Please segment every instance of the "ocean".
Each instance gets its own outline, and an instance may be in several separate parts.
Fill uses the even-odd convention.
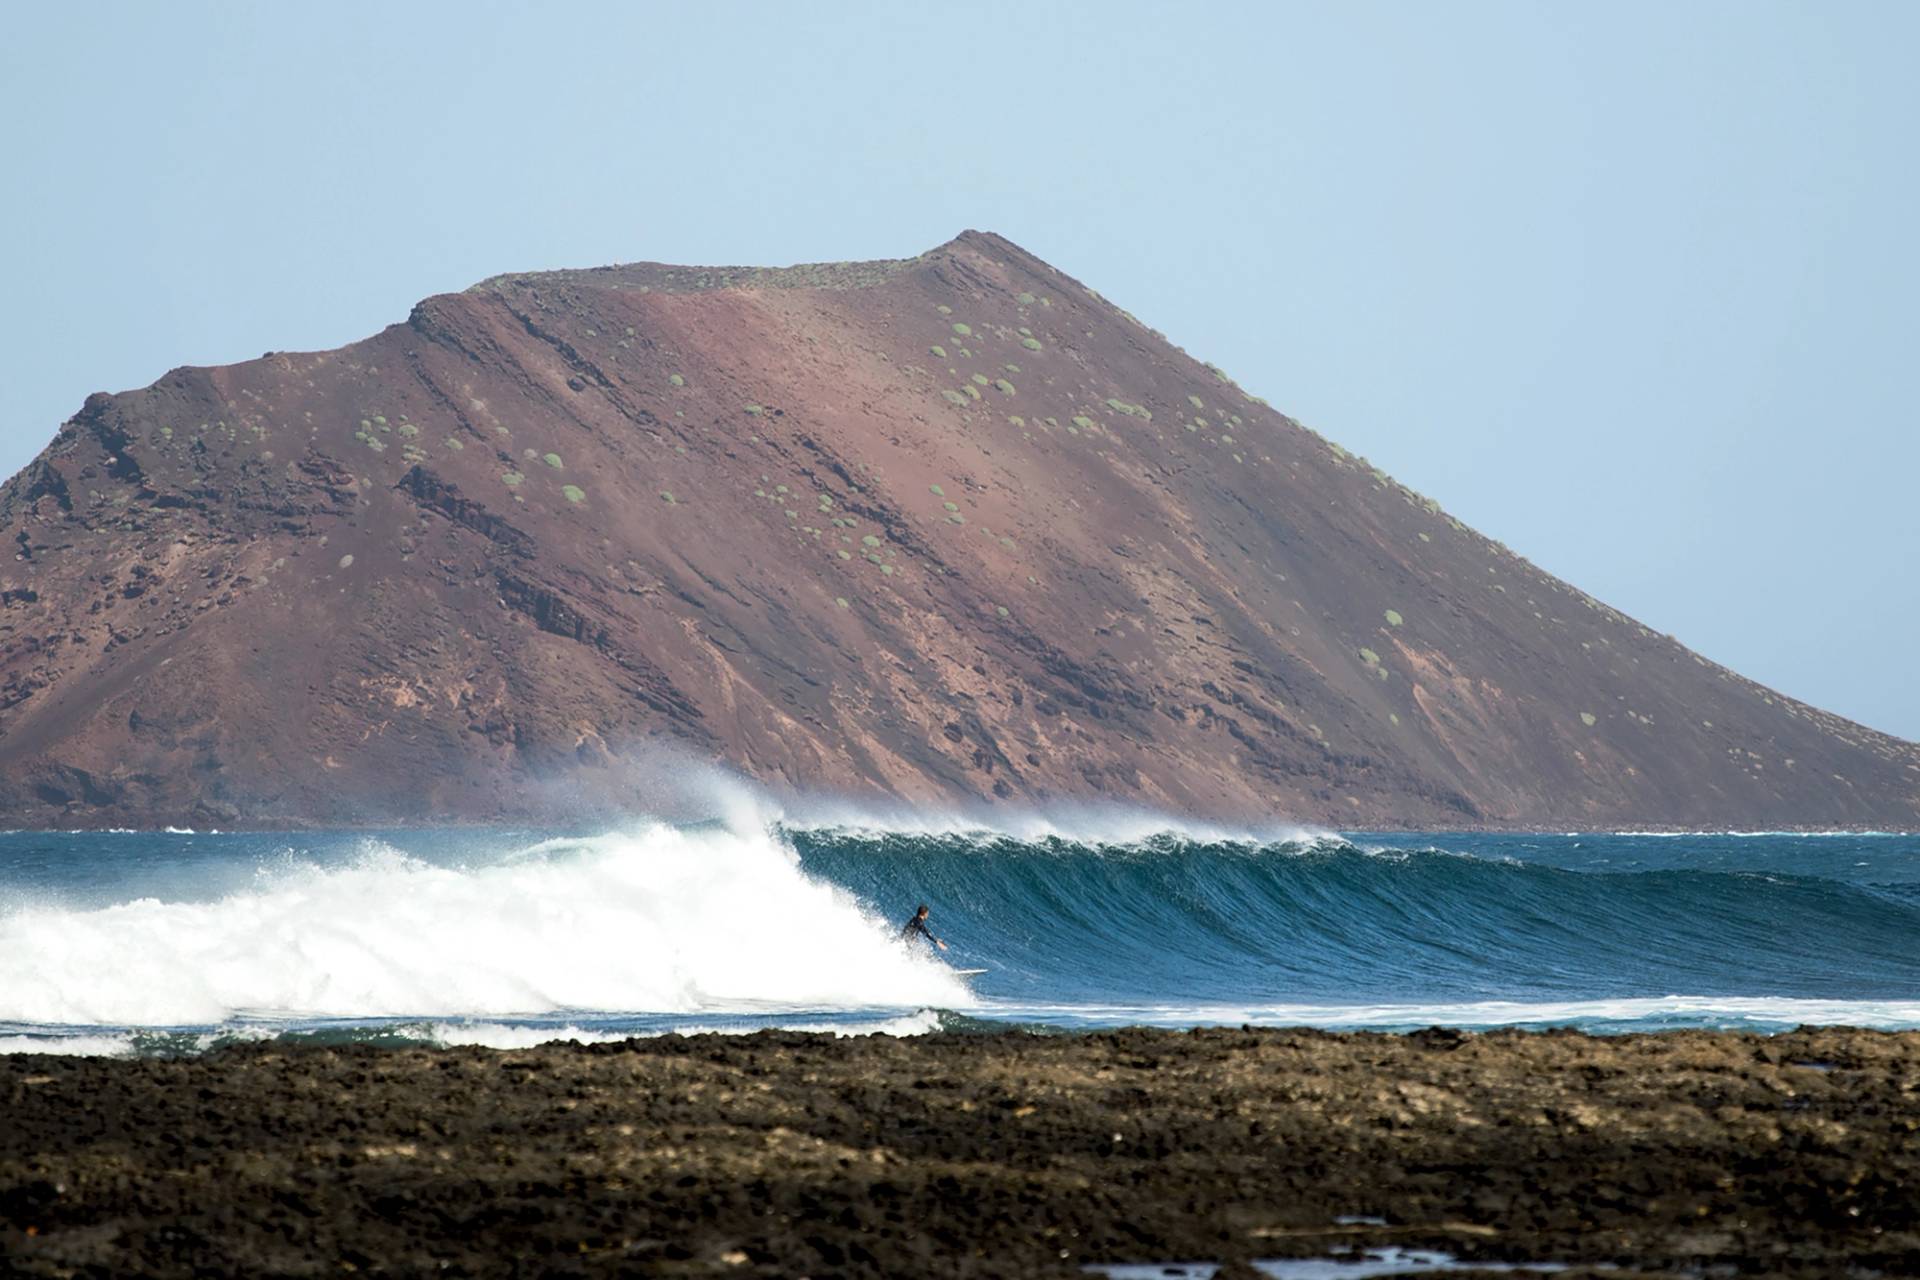
[[[1808,1023],[1920,1028],[1920,836],[1908,834],[1429,834],[1217,829],[1091,812],[982,830],[963,823],[751,816],[703,822],[636,821],[588,835],[469,829],[315,833],[117,832],[0,834],[0,1051],[165,1055],[260,1039],[515,1047],[555,1040],[783,1027],[853,1034],[1012,1027],[1053,1034],[1120,1025],[1299,1025],[1338,1029],[1572,1027],[1606,1033],[1685,1027],[1778,1030]],[[922,900],[948,951],[901,944],[898,928]]]

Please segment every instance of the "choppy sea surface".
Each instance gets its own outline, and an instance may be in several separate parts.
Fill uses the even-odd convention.
[[[454,831],[246,834],[154,832],[0,834],[0,1051],[171,1054],[256,1038],[507,1046],[661,1033],[781,1027],[898,1034],[1012,1025],[1046,1033],[1122,1025],[1249,1024],[1383,1029],[1571,1026],[1604,1033],[1693,1026],[1777,1030],[1808,1023],[1920,1028],[1920,836],[1904,834],[1515,835],[1213,830],[1138,818],[1022,821],[1000,831],[943,823],[739,819],[633,823],[597,834]],[[901,943],[898,927],[921,900],[948,951]]]

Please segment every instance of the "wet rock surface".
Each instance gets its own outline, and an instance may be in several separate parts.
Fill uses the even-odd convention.
[[[13,1056],[0,1063],[0,1268],[26,1275],[614,1275],[1076,1275],[1084,1264],[1216,1259],[1241,1275],[1252,1258],[1324,1256],[1365,1244],[1444,1249],[1466,1260],[1616,1264],[1615,1276],[1711,1274],[1813,1276],[1920,1274],[1920,1035],[1828,1029],[1772,1037],[1696,1032],[1605,1038],[1566,1033],[1339,1035],[1302,1031],[1124,1031],[1066,1038],[1010,1034],[851,1039],[778,1032],[510,1051],[255,1046],[188,1060],[140,1061]]]

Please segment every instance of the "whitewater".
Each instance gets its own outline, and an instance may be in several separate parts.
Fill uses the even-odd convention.
[[[769,1027],[893,1035],[1012,1026],[1045,1033],[1124,1025],[1265,1024],[1384,1030],[1571,1026],[1606,1032],[1682,1027],[1786,1028],[1807,1023],[1920,1028],[1920,836],[1879,833],[1469,835],[1252,830],[1180,824],[1146,814],[1086,811],[987,825],[957,818],[778,812],[745,805],[711,819],[643,820],[594,833],[434,831],[299,834],[135,832],[0,834],[0,1052],[173,1053],[266,1038],[499,1047]],[[902,944],[898,926],[924,900],[949,951]]]

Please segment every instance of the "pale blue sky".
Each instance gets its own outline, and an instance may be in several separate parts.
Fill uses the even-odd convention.
[[[1757,679],[1880,728],[1920,738],[1920,543],[1914,377],[1920,302],[1920,4],[1850,4],[1048,4],[947,5],[16,5],[0,55],[1,469],[16,470],[92,390],[143,386],[171,367],[343,344],[402,318],[415,300],[498,272],[634,260],[766,264],[916,254],[969,227],[999,231],[1091,285],[1254,390],[1570,582]]]

